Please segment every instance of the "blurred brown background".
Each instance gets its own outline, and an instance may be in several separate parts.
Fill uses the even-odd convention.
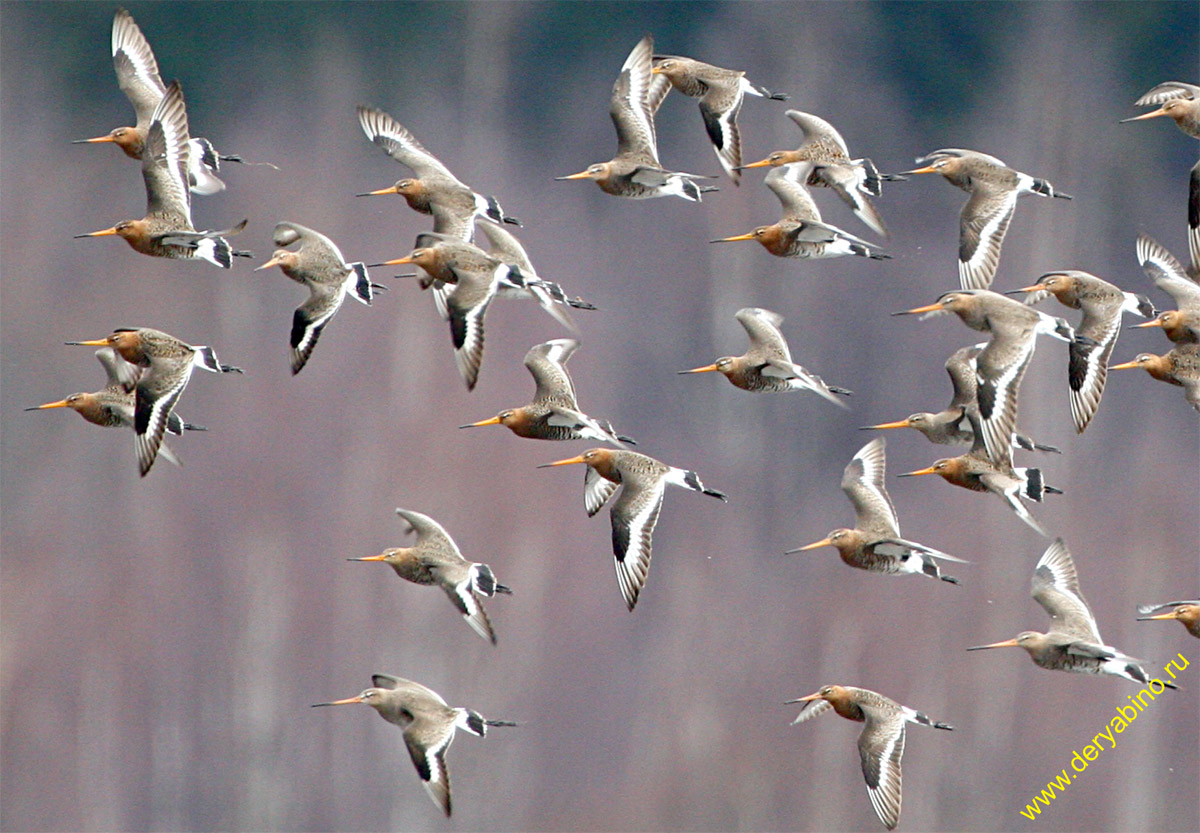
[[[139,167],[113,148],[70,145],[132,119],[109,60],[112,3],[3,3],[0,104],[3,591],[0,822],[5,830],[880,830],[863,789],[852,725],[832,716],[795,728],[789,700],[831,681],[870,687],[957,727],[955,733],[909,731],[902,830],[1197,830],[1199,645],[1174,623],[1135,623],[1136,604],[1197,595],[1198,419],[1177,390],[1136,371],[1113,373],[1097,418],[1082,437],[1070,428],[1063,344],[1043,343],[1022,388],[1021,428],[1065,453],[1022,457],[1066,492],[1032,511],[1071,547],[1105,639],[1157,668],[1181,651],[1193,667],[1032,824],[1017,814],[1137,689],[1123,681],[1043,672],[1020,651],[968,654],[962,649],[1048,624],[1028,594],[1031,569],[1046,544],[996,499],[956,489],[936,478],[894,479],[947,453],[910,431],[889,435],[889,487],[906,536],[967,559],[960,586],[869,575],[840,565],[833,550],[783,556],[854,517],[838,485],[843,465],[870,436],[856,427],[944,406],[951,392],[941,362],[978,336],[953,319],[890,318],[956,286],[957,214],[966,196],[935,176],[888,184],[878,204],[891,228],[890,260],[779,261],[754,244],[709,245],[779,216],[757,170],[703,200],[617,201],[590,184],[552,181],[613,154],[608,93],[627,52],[648,31],[659,49],[738,69],[791,102],[747,100],[740,116],[747,162],[798,143],[788,106],[827,117],[857,155],[895,172],[936,147],[978,148],[1075,196],[1074,202],[1022,198],[1004,247],[996,289],[1021,287],[1052,268],[1082,268],[1167,305],[1135,263],[1134,238],[1143,230],[1184,256],[1186,177],[1198,147],[1167,120],[1118,125],[1144,90],[1163,80],[1199,80],[1196,3],[129,3],[167,78],[182,80],[194,135],[279,169],[226,165],[227,192],[193,203],[199,228],[251,221],[236,243],[257,255],[229,270],[139,256],[121,241],[71,239],[145,210]],[[578,315],[584,345],[571,364],[583,408],[639,440],[639,450],[696,472],[730,504],[671,489],[656,534],[654,567],[636,612],[626,613],[613,577],[607,517],[585,518],[579,471],[534,468],[587,447],[520,440],[501,428],[457,429],[528,399],[533,386],[520,360],[530,344],[569,334],[531,304],[494,303],[479,387],[468,395],[456,373],[447,328],[413,284],[373,271],[390,289],[369,309],[347,302],[298,378],[288,372],[289,317],[305,293],[276,270],[251,272],[270,255],[272,225],[285,218],[328,233],[350,260],[400,257],[429,222],[396,199],[352,197],[408,174],[366,141],[353,114],[358,102],[387,109],[462,179],[526,222],[518,232],[540,273],[601,307]],[[117,326],[151,326],[215,349],[245,377],[195,374],[178,412],[210,429],[170,443],[186,463],[137,477],[132,438],[63,413],[20,410],[101,384],[92,352],[62,342],[102,337]],[[399,733],[365,708],[312,711],[309,704],[357,694],[376,670],[416,679],[456,704],[523,724],[450,749],[456,813],[445,821],[420,789]],[[440,592],[403,583],[381,566],[345,562],[404,542],[396,505],[432,514],[471,560],[487,561],[516,594],[488,604],[501,644],[493,649],[464,626]],[[854,394],[845,413],[812,395],[749,396],[718,378],[675,375],[745,346],[733,312],[748,304],[780,311],[796,360]],[[673,94],[659,113],[660,157],[676,170],[718,172],[693,101]],[[1153,329],[1123,333],[1113,360],[1169,346]],[[829,192],[816,194],[827,221],[871,237]],[[1078,320],[1051,298],[1041,308]]]

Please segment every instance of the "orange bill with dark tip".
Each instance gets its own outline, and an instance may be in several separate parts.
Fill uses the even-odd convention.
[[[710,241],[711,243],[720,242],[734,242],[754,239],[754,232],[750,232],[744,234],[730,237],[722,238]]]
[[[1017,647],[1019,644],[1016,638],[1003,641],[984,645],[968,647],[967,651],[1006,647]]]
[[[357,194],[355,196],[360,197],[364,196],[383,195],[399,193],[395,185],[388,187],[363,193]]]
[[[564,465],[582,463],[586,462],[582,454],[575,457],[539,465],[538,468],[547,467],[560,466]]]
[[[828,537],[804,546],[791,550],[786,551],[786,554],[790,554],[798,552],[813,550],[825,546],[832,545],[832,541]]]
[[[908,418],[903,420],[867,426],[862,426],[860,430],[877,429],[890,429],[910,427],[911,424]]]
[[[475,427],[480,427],[499,424],[502,422],[498,414],[497,416],[477,422],[459,426],[460,428]]]
[[[944,305],[940,301],[932,304],[903,311],[894,314],[916,314],[940,311],[944,309]]]

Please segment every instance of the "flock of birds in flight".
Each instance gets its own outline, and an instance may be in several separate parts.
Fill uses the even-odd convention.
[[[1005,295],[990,290],[1004,237],[1021,193],[1070,199],[1053,186],[972,149],[937,149],[901,175],[881,175],[869,159],[853,159],[833,125],[810,113],[786,111],[803,135],[801,146],[743,165],[737,119],[744,95],[785,100],[734,72],[685,57],[655,55],[650,35],[633,47],[613,87],[609,110],[618,135],[616,156],[559,180],[592,180],[606,193],[632,200],[674,196],[699,203],[711,177],[668,170],[658,160],[654,115],[671,89],[697,100],[720,165],[736,184],[743,170],[769,166],[765,182],[783,206],[779,221],[713,242],[758,241],[771,255],[790,258],[887,257],[878,246],[823,221],[809,187],[828,187],[877,235],[887,231],[874,203],[884,181],[937,172],[970,195],[960,215],[958,266],[961,288],[901,314],[954,314],[988,340],[959,349],[945,363],[954,391],[947,408],[867,428],[913,428],[938,445],[970,444],[967,453],[900,476],[937,474],[956,486],[997,495],[1031,528],[1051,537],[1023,504],[1055,492],[1037,468],[1013,466],[1013,449],[1058,451],[1017,433],[1018,390],[1040,333],[1067,342],[1069,398],[1075,429],[1082,433],[1098,409],[1108,370],[1141,367],[1157,379],[1184,387],[1187,401],[1200,411],[1200,166],[1191,169],[1188,215],[1191,270],[1145,234],[1137,238],[1137,257],[1154,284],[1171,296],[1178,308],[1157,314],[1149,300],[1083,271],[1057,271]],[[457,365],[468,388],[474,388],[482,360],[485,312],[494,297],[531,298],[563,325],[576,330],[569,310],[595,308],[538,275],[509,225],[522,225],[491,198],[469,189],[388,113],[360,105],[357,116],[368,139],[416,175],[360,196],[395,194],[434,221],[407,256],[376,265],[411,264],[450,328]],[[113,22],[112,51],[119,86],[134,106],[137,123],[83,142],[110,142],[141,163],[147,198],[146,216],[80,237],[121,236],[136,252],[157,257],[204,260],[224,269],[249,253],[233,249],[226,238],[243,230],[246,220],[221,232],[195,229],[189,195],[220,192],[219,162],[243,162],[190,135],[181,85],[163,83],[153,52],[131,15],[119,8]],[[593,440],[609,444],[546,465],[585,464],[585,510],[593,516],[621,489],[610,510],[613,550],[620,592],[632,612],[648,576],[653,532],[668,483],[724,500],[723,493],[705,487],[696,474],[628,449],[635,441],[581,410],[566,365],[579,341],[563,337],[533,346],[523,360],[537,386],[531,403],[461,427],[504,425],[519,437],[547,440]],[[149,328],[129,328],[77,344],[94,346],[108,378],[104,389],[37,406],[42,409],[69,407],[94,424],[134,428],[140,473],[145,476],[159,454],[177,463],[162,437],[202,428],[182,420],[174,409],[194,370],[242,372],[219,361],[213,350]],[[970,649],[1020,646],[1043,668],[1120,676],[1143,685],[1150,679],[1139,661],[1103,643],[1064,541],[1056,538],[1035,566],[1031,594],[1051,617],[1052,629]],[[885,574],[915,574],[954,583],[941,564],[963,560],[901,537],[896,512],[885,487],[885,440],[877,437],[857,452],[845,469],[840,485],[854,507],[855,522],[793,552],[833,546],[849,566]],[[280,221],[273,234],[278,249],[258,270],[276,267],[311,293],[292,318],[291,372],[302,371],[324,329],[347,295],[369,306],[377,289],[364,262],[348,262],[328,236],[296,223]],[[450,706],[431,688],[388,674],[374,674],[371,687],[354,697],[316,705],[368,704],[400,729],[424,787],[446,815],[451,813],[450,783],[444,756],[458,728],[483,737],[488,727],[516,725]],[[871,804],[887,829],[898,825],[901,802],[901,763],[907,723],[953,728],[868,689],[830,684],[803,698],[797,724],[829,710],[865,724],[857,743]],[[441,524],[418,511],[395,510],[417,535],[415,545],[352,561],[382,561],[407,581],[441,587],[473,630],[494,644],[496,636],[481,599],[511,592],[486,565],[467,561]],[[750,337],[747,352],[680,373],[720,372],[736,387],[753,392],[812,391],[841,408],[846,393],[793,361],[776,312],[746,307],[735,315]],[[1200,138],[1200,86],[1171,82],[1158,85],[1135,103],[1158,108],[1125,121],[1168,116],[1192,137]],[[1161,327],[1175,346],[1163,356],[1146,353],[1120,365],[1109,363],[1125,312],[1150,319],[1137,327]],[[1177,619],[1200,638],[1200,600],[1140,607],[1144,619]],[[1028,306],[1050,296],[1083,314],[1076,326]],[[488,240],[487,252],[473,244],[477,228]]]

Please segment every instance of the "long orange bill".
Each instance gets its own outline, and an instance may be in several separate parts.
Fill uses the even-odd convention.
[[[385,561],[386,559],[383,554],[373,556],[354,558],[347,558],[347,560],[352,561],[368,561],[372,562],[377,561]]]
[[[813,550],[828,545],[832,545],[832,542],[828,537],[810,544],[794,549],[786,551],[786,554],[793,554],[799,552]]]
[[[920,307],[898,312],[891,314],[895,315],[916,314],[939,311],[944,309],[943,305],[940,301],[932,304]]]
[[[1131,325],[1131,328],[1165,327],[1165,325],[1161,318],[1157,317],[1155,319],[1142,323]]]
[[[906,175],[933,173],[937,172],[937,169],[931,165],[922,168],[908,171],[904,171],[899,174],[903,176]]]
[[[1037,284],[1006,291],[1004,294],[1009,295],[1014,295],[1018,293],[1028,293],[1038,291],[1045,288]]]
[[[1011,639],[1000,642],[977,646],[969,647],[966,650],[970,651],[1004,647],[1018,647],[1018,642],[1016,638]]]
[[[313,704],[312,707],[331,706],[360,703],[364,702],[363,697],[360,695],[354,697],[336,701]]]
[[[43,409],[50,409],[54,408],[67,407],[68,403],[66,399],[62,400],[24,409],[25,411],[29,411]]]
[[[1177,618],[1176,613],[1173,611],[1167,613],[1146,617],[1138,617],[1136,621],[1167,620],[1172,620]]]
[[[678,374],[688,374],[708,372],[712,372],[717,370],[717,364],[711,364],[709,365],[688,370],[677,371]]]
[[[912,472],[902,473],[896,476],[901,477],[917,476],[935,474],[936,470],[931,466],[930,467]]]
[[[394,185],[385,188],[354,195],[357,197],[379,195],[395,194],[399,193]]]
[[[117,234],[116,227],[111,227],[107,229],[89,233],[77,235],[74,236],[75,239],[90,237],[97,237],[115,235]]]
[[[1130,369],[1138,367],[1139,365],[1136,359],[1116,365],[1109,365],[1108,370]]]
[[[589,174],[587,170],[567,176],[555,177],[555,181],[574,180],[588,178]]]
[[[1161,107],[1160,109],[1129,118],[1119,120],[1119,123],[1123,123],[1147,119],[1162,116],[1166,116],[1167,114]]]
[[[501,422],[499,415],[491,418],[477,422],[459,426],[460,428],[475,427],[479,427],[500,424]]]
[[[709,241],[710,243],[723,242],[732,242],[750,240],[754,239],[753,231],[745,234],[724,238]]]
[[[769,158],[741,166],[738,170],[762,167],[770,165],[770,159]]]
[[[412,263],[414,262],[410,254],[404,257],[383,262],[376,264],[370,264],[370,268],[383,267],[381,266],[399,265]]]
[[[280,264],[282,262],[282,258],[278,257],[272,257],[270,260],[256,268],[252,271],[261,271]]]
[[[866,426],[861,426],[859,430],[878,429],[889,429],[910,427],[910,423],[907,418],[899,421]]]
[[[107,337],[103,339],[83,341],[64,342],[65,345],[78,346],[108,346],[109,342]]]
[[[792,704],[802,702],[810,702],[815,700],[822,699],[819,692],[815,692],[815,693],[802,697],[787,701],[785,701],[785,704]]]
[[[581,454],[575,457],[536,466],[539,468],[559,466],[586,462]]]
[[[106,134],[106,135],[98,137],[80,140],[74,140],[70,143],[78,144],[79,143],[93,143],[116,142],[115,138],[110,134]]]

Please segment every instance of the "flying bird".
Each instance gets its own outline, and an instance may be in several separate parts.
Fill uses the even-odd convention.
[[[1141,367],[1157,380],[1184,388],[1185,399],[1195,410],[1200,411],[1200,344],[1192,343],[1181,343],[1163,355],[1140,353],[1132,361],[1110,366],[1109,370],[1117,370]]]
[[[426,233],[417,237],[417,247],[407,256],[387,261],[377,265],[415,264],[423,269],[422,288],[432,287],[439,310],[450,325],[457,367],[469,391],[475,387],[484,350],[484,318],[489,305],[502,289],[523,293],[528,287],[519,270],[495,258],[472,244],[443,235]]]
[[[1180,130],[1194,138],[1200,138],[1200,86],[1182,82],[1170,81],[1155,85],[1135,102],[1135,106],[1151,106],[1158,105],[1157,109],[1132,117],[1120,120],[1122,123],[1148,119],[1156,117],[1169,117],[1175,121]]]
[[[718,67],[683,56],[656,55],[652,59],[652,74],[656,76],[651,82],[651,111],[656,112],[669,89],[674,89],[689,97],[699,99],[699,107],[706,130],[722,167],[735,184],[739,184],[741,160],[741,138],[737,119],[745,94],[781,101],[789,99],[786,94],[774,93],[749,81],[744,72]]]
[[[976,358],[986,346],[985,342],[958,349],[948,358],[944,366],[952,382],[953,395],[950,404],[943,410],[937,413],[925,412],[914,413],[902,420],[862,427],[862,430],[906,428],[917,430],[933,443],[943,445],[964,443],[972,445],[975,436],[967,412],[973,411],[978,421]],[[1012,444],[1026,450],[1035,450],[1058,453],[1059,449],[1053,446],[1036,443],[1028,437],[1013,431]]]
[[[1200,138],[1200,86],[1181,82],[1172,81],[1159,84],[1152,88],[1135,102],[1135,106],[1148,106],[1159,105],[1157,109],[1120,121],[1128,122],[1164,116],[1172,118],[1183,132],[1194,138]],[[1200,160],[1190,169],[1188,208],[1188,236],[1193,275],[1200,274]]]
[[[990,333],[991,338],[975,357],[978,422],[982,430],[982,440],[989,456],[998,462],[1010,456],[1012,437],[1016,427],[1019,387],[1034,351],[1037,334],[1044,334],[1071,343],[1075,338],[1073,329],[1061,318],[1055,318],[990,290],[977,289],[946,292],[934,303],[894,314],[921,314],[923,319],[932,315],[954,313],[971,329]]]
[[[107,382],[103,389],[89,393],[82,392],[72,394],[64,399],[25,409],[29,411],[68,407],[75,411],[88,422],[104,427],[134,428],[135,422],[135,398],[134,391],[141,374],[141,369],[122,359],[112,347],[105,346],[96,351],[95,355],[105,369]],[[166,432],[173,435],[181,435],[184,430],[206,431],[203,426],[187,423],[172,411],[167,419]],[[164,443],[159,450],[159,454],[173,464],[180,465],[180,461]]]
[[[485,719],[477,712],[463,708],[449,707],[441,696],[424,685],[392,675],[377,673],[372,676],[372,686],[353,698],[315,704],[314,707],[364,703],[374,708],[382,718],[400,728],[411,759],[427,793],[448,818],[452,812],[450,779],[444,756],[459,728],[483,738],[489,727],[517,726],[515,722]]]
[[[1116,675],[1140,684],[1148,684],[1150,680],[1141,662],[1102,642],[1093,613],[1081,592],[1074,562],[1063,540],[1059,538],[1050,544],[1037,563],[1033,574],[1031,592],[1033,597],[1051,618],[1051,630],[1046,633],[1025,631],[1006,641],[971,647],[966,650],[979,650],[1003,647],[1020,647],[1027,651],[1035,664],[1042,668],[1079,673]],[[1177,688],[1172,683],[1164,682],[1168,688]]]
[[[854,255],[877,259],[887,259],[891,256],[880,252],[877,247],[841,229],[823,222],[820,213],[803,182],[807,175],[804,165],[790,165],[772,169],[765,177],[765,184],[779,199],[782,209],[782,217],[777,223],[758,227],[745,234],[718,239],[710,242],[731,242],[755,240],[775,256],[805,259],[815,259]]]
[[[308,288],[310,296],[294,313],[290,337],[292,374],[298,374],[308,361],[324,328],[338,310],[347,294],[366,305],[371,304],[376,286],[371,283],[365,264],[361,262],[347,262],[335,244],[324,234],[296,223],[280,222],[274,229],[274,243],[279,247],[268,261],[254,270],[259,271],[278,265],[286,276]],[[284,248],[297,242],[301,244],[295,251]]]
[[[374,556],[347,559],[353,561],[386,563],[403,579],[417,584],[440,586],[474,631],[495,645],[496,637],[491,622],[483,606],[481,597],[491,597],[496,593],[511,595],[513,590],[497,581],[489,565],[467,561],[452,538],[436,520],[418,512],[397,508],[395,513],[407,522],[418,539],[413,547],[389,548]]]
[[[860,569],[890,575],[911,574],[922,575],[952,583],[959,583],[954,577],[942,574],[938,559],[966,563],[961,559],[900,537],[897,513],[885,487],[885,440],[878,437],[868,443],[856,453],[844,470],[840,486],[855,508],[855,528],[839,528],[832,531],[823,539],[794,550],[788,550],[788,554],[811,550],[825,546],[835,546],[845,564]]]
[[[769,310],[748,307],[739,310],[735,316],[745,329],[750,341],[747,352],[740,356],[727,356],[719,358],[712,364],[678,372],[682,375],[715,371],[722,373],[736,387],[753,392],[776,392],[796,390],[811,390],[842,408],[847,407],[835,394],[847,395],[852,392],[843,388],[828,385],[818,376],[792,361],[788,345],[779,328],[784,317]]]
[[[559,180],[591,179],[607,194],[633,199],[643,199],[673,196],[699,202],[703,192],[717,190],[712,186],[700,186],[694,181],[701,176],[665,170],[659,161],[655,135],[654,114],[656,103],[652,101],[653,40],[648,34],[635,47],[628,56],[613,87],[609,111],[617,133],[617,153],[610,161],[593,164],[579,173],[555,178]]]
[[[897,826],[901,810],[902,794],[901,761],[904,749],[906,723],[910,722],[951,731],[953,726],[931,720],[927,715],[900,704],[872,690],[849,686],[827,685],[814,693],[788,702],[805,704],[792,724],[802,723],[832,708],[839,716],[865,724],[857,742],[864,777],[872,805],[881,822],[890,830]]]
[[[532,439],[555,440],[590,439],[613,443],[618,446],[634,442],[630,438],[616,433],[609,421],[590,417],[579,409],[573,383],[565,364],[579,346],[579,342],[572,339],[556,339],[531,347],[523,361],[534,379],[536,388],[533,400],[529,405],[504,410],[492,418],[461,426],[462,428],[503,425],[519,436]]]
[[[788,110],[786,114],[796,125],[804,137],[797,149],[773,151],[765,158],[742,167],[746,169],[768,166],[777,167],[795,163],[808,173],[804,184],[831,188],[851,209],[856,216],[876,233],[886,237],[887,231],[882,219],[870,198],[881,196],[881,180],[905,179],[903,176],[881,175],[869,158],[851,159],[845,141],[837,130],[827,121],[815,115],[796,110]]]
[[[1045,483],[1039,468],[1013,467],[1010,448],[1005,445],[1000,456],[991,456],[983,441],[983,433],[974,410],[968,410],[968,419],[975,439],[969,451],[957,457],[939,459],[927,468],[898,475],[904,477],[937,474],[951,484],[974,491],[992,493],[1004,500],[1023,522],[1045,537],[1051,536],[1022,503],[1023,498],[1040,502],[1045,494],[1062,494],[1060,490]]]
[[[114,16],[112,31],[112,54],[119,87],[134,107],[136,118],[136,125],[119,127],[102,136],[77,141],[74,143],[115,143],[129,158],[142,159],[154,113],[167,89],[161,78],[153,50],[132,17],[124,8],[118,8]],[[206,138],[188,138],[187,181],[191,192],[203,195],[218,193],[226,187],[218,177],[220,161],[244,163],[240,156],[218,154]]]
[[[147,197],[147,213],[141,220],[125,220],[108,229],[75,236],[79,238],[119,235],[136,251],[147,255],[177,259],[204,259],[222,268],[230,268],[233,256],[251,256],[249,252],[233,251],[223,236],[237,234],[246,226],[246,220],[229,229],[220,231],[196,231],[191,218],[188,184],[189,140],[186,106],[179,83],[175,80],[167,89],[152,114],[141,156],[142,171]]]
[[[922,166],[901,175],[939,173],[951,183],[971,195],[961,212],[958,263],[961,288],[966,290],[987,289],[992,282],[999,262],[1001,246],[1019,197],[1023,193],[1066,199],[1072,197],[1057,190],[1046,180],[1037,179],[1008,167],[996,157],[970,150],[949,148],[937,150],[915,161]]]
[[[1108,362],[1120,331],[1121,315],[1125,312],[1147,318],[1155,315],[1154,307],[1145,296],[1127,292],[1092,274],[1077,270],[1063,270],[1044,274],[1032,285],[1011,291],[1005,294],[1028,293],[1027,303],[1034,304],[1051,294],[1065,306],[1082,310],[1082,321],[1075,328],[1076,338],[1070,342],[1068,371],[1069,395],[1073,420],[1077,433],[1083,433],[1099,406],[1106,380]]]
[[[356,110],[361,127],[369,140],[398,162],[413,170],[417,177],[404,177],[392,186],[358,195],[363,196],[397,194],[404,197],[410,207],[420,213],[432,215],[434,219],[433,231],[469,242],[473,239],[474,221],[478,217],[501,223],[521,225],[520,221],[504,212],[495,197],[481,195],[457,179],[443,163],[423,147],[411,133],[394,118],[382,110],[360,105]]]
[[[651,557],[652,535],[660,512],[666,485],[673,484],[726,501],[724,493],[705,487],[695,472],[670,466],[646,455],[627,450],[593,448],[578,456],[539,466],[546,467],[580,463],[586,464],[584,490],[585,508],[589,517],[597,513],[621,485],[621,493],[611,508],[612,544],[619,587],[629,610],[633,610],[647,578]]]
[[[1188,274],[1176,258],[1164,247],[1148,235],[1139,234],[1136,246],[1138,259],[1148,277],[1155,282],[1157,287],[1171,296],[1177,308],[1160,313],[1153,320],[1132,326],[1137,328],[1161,327],[1169,339],[1176,344],[1200,342],[1200,283],[1195,276]]]
[[[140,474],[144,477],[150,469],[158,454],[175,406],[196,367],[219,373],[242,372],[240,368],[221,364],[211,347],[199,345],[193,346],[161,331],[148,328],[120,328],[103,339],[73,342],[67,344],[110,347],[125,361],[143,369],[134,389],[134,426]]]

